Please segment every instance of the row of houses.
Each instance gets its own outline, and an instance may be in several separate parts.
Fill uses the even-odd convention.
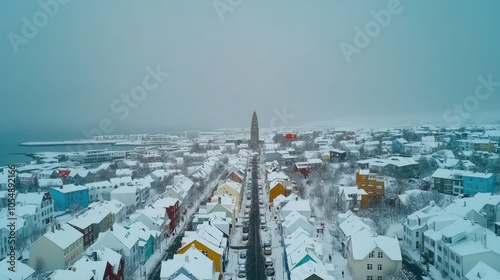
[[[489,271],[488,277],[498,278],[500,274],[500,227],[498,222],[500,215],[500,196],[482,193],[478,193],[473,197],[454,200],[452,204],[443,208],[437,206],[433,203],[409,215],[404,224],[404,244],[421,255],[429,265],[433,266],[442,276],[451,279],[476,279],[477,273],[482,274]]]
[[[64,223],[59,223],[51,227],[49,231],[32,244],[30,251],[30,257],[28,263],[32,268],[37,268],[42,261],[45,271],[54,271],[54,275],[60,277],[50,279],[64,279],[62,275],[69,275],[60,271],[75,269],[81,265],[78,260],[91,258],[96,259],[94,252],[110,249],[120,255],[120,266],[113,265],[114,276],[108,279],[121,279],[125,270],[124,266],[127,266],[129,271],[135,271],[139,263],[147,261],[160,246],[162,240],[174,232],[176,224],[176,220],[172,223],[170,217],[178,220],[180,207],[177,199],[169,198],[160,198],[146,208],[138,211],[128,217],[126,216],[127,206],[116,200],[93,202],[85,212]],[[90,278],[92,274],[88,274],[90,279],[106,279],[108,278]],[[120,273],[115,272],[119,266]]]
[[[225,270],[225,266],[228,260],[229,238],[235,228],[236,219],[236,215],[240,209],[243,192],[242,184],[244,180],[243,174],[247,161],[244,157],[248,154],[241,154],[236,158],[228,159],[232,164],[228,169],[228,174],[225,179],[219,182],[217,187],[209,201],[201,205],[198,211],[193,218],[191,230],[185,232],[181,242],[181,246],[173,258],[162,262],[160,277],[162,280],[171,279],[178,279],[184,277],[191,279],[209,280],[222,279],[222,274]],[[185,186],[193,183],[183,179],[178,181],[177,188],[181,189]]]

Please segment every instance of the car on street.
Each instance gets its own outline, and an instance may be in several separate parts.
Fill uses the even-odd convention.
[[[243,242],[244,241],[246,241],[250,238],[249,237],[248,233],[244,233],[242,237]]]
[[[267,266],[265,270],[266,272],[266,276],[273,276],[275,275],[275,271],[274,266],[268,266],[268,268]]]
[[[264,255],[271,255],[272,253],[272,248],[269,246],[265,246],[264,249]]]
[[[246,276],[246,272],[245,265],[239,265],[238,274],[238,278],[245,278]]]
[[[266,257],[265,260],[265,265],[266,267],[270,266],[274,266],[274,259],[271,257]]]
[[[246,259],[247,254],[246,250],[244,250],[239,253],[239,258],[242,259]]]
[[[243,233],[248,233],[249,231],[249,225],[248,224],[244,224],[243,227]]]

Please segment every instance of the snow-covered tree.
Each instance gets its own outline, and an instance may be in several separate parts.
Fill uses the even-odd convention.
[[[384,277],[384,279],[389,280],[415,280],[417,279],[415,275],[411,272],[406,269],[403,268],[402,270],[394,270],[390,272],[389,273],[388,275]]]

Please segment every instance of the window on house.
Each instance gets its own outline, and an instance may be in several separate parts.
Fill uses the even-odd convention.
[[[455,272],[455,268],[452,266],[450,266],[450,270],[453,274]]]
[[[442,260],[441,256],[439,256],[438,255],[437,260],[440,264],[442,261]]]
[[[367,264],[367,270],[369,271],[373,270],[372,264]]]
[[[417,239],[419,236],[419,232],[417,230],[416,235]]]
[[[459,270],[457,268],[456,273],[457,277],[459,277],[460,279],[461,275],[461,274]]]
[[[382,252],[378,252],[378,257],[379,259],[383,258],[383,253]]]
[[[460,264],[460,258],[457,256],[455,259],[457,264]]]
[[[369,254],[369,258],[374,258],[374,251],[371,251]]]
[[[382,280],[384,278],[381,276],[377,276],[377,280]]]
[[[373,276],[367,276],[367,278],[365,279],[369,280],[373,280]]]
[[[382,264],[378,264],[377,266],[377,270],[380,271],[382,271]]]

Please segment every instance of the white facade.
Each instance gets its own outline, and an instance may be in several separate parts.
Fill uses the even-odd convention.
[[[138,207],[141,201],[141,193],[138,188],[139,187],[131,186],[124,186],[118,188],[111,191],[111,199],[114,199],[119,201],[126,205],[128,207],[135,206],[133,207]]]

